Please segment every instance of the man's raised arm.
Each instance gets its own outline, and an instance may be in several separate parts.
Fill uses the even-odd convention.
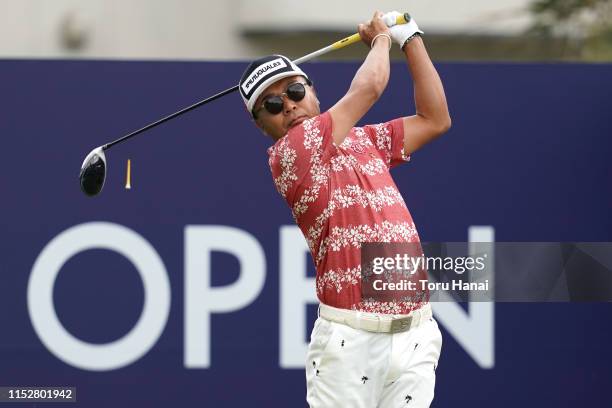
[[[411,154],[424,145],[447,131],[451,125],[451,120],[442,83],[438,74],[428,55],[423,41],[420,35],[414,33],[421,33],[413,19],[409,24],[395,26],[390,28],[391,37],[402,47],[413,81],[416,115],[403,118],[404,128],[404,150],[407,154]]]
[[[377,11],[368,23],[359,25],[359,32],[363,42],[372,48],[354,77],[347,93],[329,110],[332,118],[334,144],[339,145],[343,141],[350,130],[368,111],[375,102],[379,99],[387,85],[389,77],[389,52],[390,44],[389,29],[382,19],[382,13]]]

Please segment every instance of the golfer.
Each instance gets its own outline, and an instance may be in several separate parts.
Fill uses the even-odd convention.
[[[419,237],[408,209],[389,172],[391,168],[409,160],[411,154],[449,129],[451,122],[442,83],[427,53],[416,22],[388,27],[400,13],[376,13],[369,22],[359,25],[359,33],[370,51],[354,77],[346,94],[330,109],[321,113],[316,91],[307,74],[284,56],[274,55],[259,59],[250,64],[240,80],[240,93],[258,128],[274,140],[274,145],[269,148],[269,162],[276,188],[290,206],[294,219],[306,238],[316,267],[316,292],[320,301],[319,316],[314,325],[306,362],[307,400],[311,408],[328,407],[429,407],[434,395],[435,371],[441,351],[442,338],[426,295],[391,302],[362,297],[360,246],[366,242],[419,243]],[[414,84],[416,115],[397,118],[380,124],[356,127],[357,123],[380,98],[388,82],[390,70],[389,51],[394,40],[404,53]]]

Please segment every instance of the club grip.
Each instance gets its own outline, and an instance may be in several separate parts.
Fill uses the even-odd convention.
[[[344,38],[320,50],[294,61],[294,63],[301,63],[328,52],[332,50],[340,49],[349,45],[360,41],[361,38],[358,32],[354,34]],[[396,24],[405,24],[411,21],[411,17],[409,13],[405,13],[397,17]]]

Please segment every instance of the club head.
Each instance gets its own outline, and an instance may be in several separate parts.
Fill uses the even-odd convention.
[[[106,173],[106,158],[102,147],[98,147],[90,152],[85,159],[81,167],[79,176],[81,189],[87,196],[94,196],[100,193],[104,185]]]

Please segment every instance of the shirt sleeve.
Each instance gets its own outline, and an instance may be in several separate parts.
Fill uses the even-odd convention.
[[[285,136],[277,141],[269,150],[269,163],[275,185],[280,194],[286,199],[291,207],[295,197],[295,193],[299,186],[305,183],[311,184],[318,183],[320,178],[324,176],[325,170],[323,165],[330,160],[335,148],[333,145],[331,115],[326,112],[305,121],[301,124],[292,128]]]
[[[363,126],[375,147],[380,153],[388,168],[392,168],[402,163],[410,161],[410,154],[404,151],[404,135],[403,118],[398,118],[388,122],[372,125]]]

